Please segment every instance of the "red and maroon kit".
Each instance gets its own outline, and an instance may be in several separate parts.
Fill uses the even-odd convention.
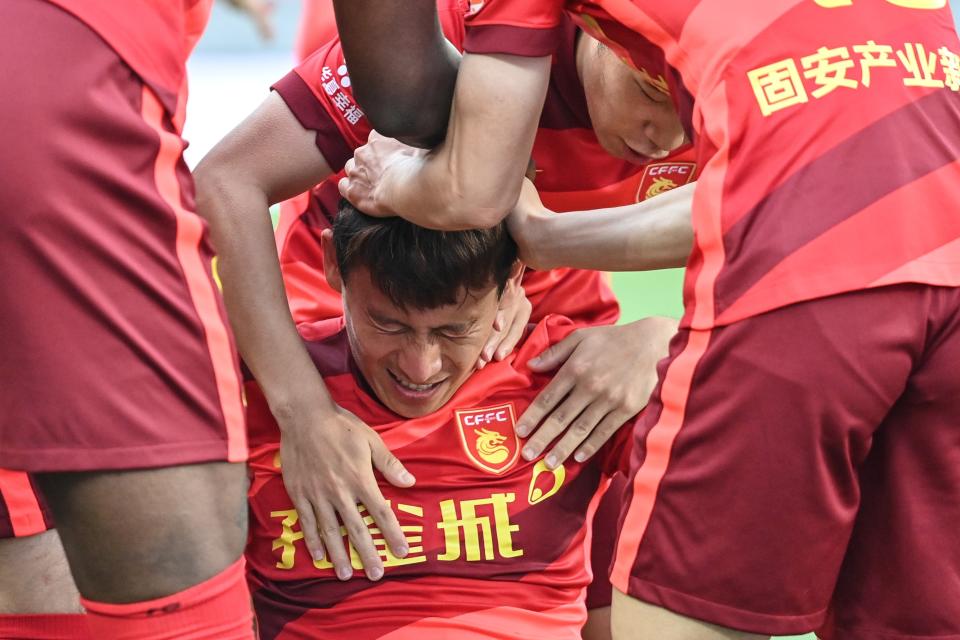
[[[944,0],[854,0],[845,3],[805,0],[770,2],[608,0],[520,2],[485,0],[467,16],[466,52],[550,56],[560,39],[563,11],[669,90],[695,141],[697,161],[702,167],[692,212],[696,238],[685,281],[685,317],[639,430],[647,447],[636,447],[612,582],[625,592],[692,617],[758,633],[785,634],[817,628],[821,638],[872,639],[960,638],[960,556],[951,537],[960,525],[960,489],[955,438],[960,383],[945,364],[960,353],[960,220],[951,204],[960,199],[960,76],[957,72],[960,48],[949,8]],[[666,53],[666,65],[657,66],[647,53],[653,45]]]
[[[250,491],[251,535],[247,553],[251,586],[263,640],[302,638],[544,638],[577,638],[586,615],[584,596],[591,577],[589,566],[590,519],[608,475],[627,464],[631,429],[626,428],[591,461],[550,471],[540,461],[526,462],[519,455],[521,444],[514,431],[515,420],[550,379],[525,367],[526,360],[568,335],[577,326],[565,318],[550,316],[534,328],[518,351],[504,362],[496,362],[473,374],[439,412],[415,419],[404,419],[387,410],[371,393],[355,368],[341,318],[301,326],[301,334],[335,401],[370,425],[419,480],[412,489],[400,489],[380,484],[412,546],[404,560],[390,556],[376,529],[371,530],[385,564],[385,578],[373,583],[362,576],[340,583],[328,561],[313,563],[303,543],[297,514],[284,489],[279,466],[279,432],[262,395],[253,381],[246,386],[254,476]],[[354,568],[361,568],[354,552]]]
[[[246,451],[238,364],[222,303],[211,275],[212,252],[203,221],[194,212],[193,182],[181,154],[185,144],[179,135],[185,92],[183,64],[205,21],[210,2],[108,2],[104,0],[11,0],[0,3],[0,45],[5,60],[19,60],[0,71],[6,92],[19,97],[0,104],[0,164],[8,171],[0,189],[0,253],[4,275],[0,291],[0,336],[4,356],[0,365],[0,466],[33,471],[73,471],[154,467],[218,460],[243,461]]]
[[[558,212],[630,204],[695,179],[696,167],[689,149],[669,159],[640,167],[608,155],[597,141],[588,115],[584,92],[576,70],[575,52],[578,29],[568,20],[558,32],[560,43],[553,66],[548,92],[533,151],[537,187],[546,206]],[[365,143],[371,128],[353,98],[339,39],[328,42],[274,86],[303,127],[317,131],[316,144],[333,170],[339,172],[355,148]],[[319,235],[336,215],[338,175],[317,186],[312,192],[283,204],[276,237],[287,294],[295,321],[304,322],[341,315],[339,295],[328,286],[323,275]],[[619,308],[604,275],[598,272],[562,268],[546,271],[527,271],[522,284],[533,306],[533,321],[555,312],[584,324],[610,324],[618,318]],[[438,0],[438,9],[444,34],[460,49],[464,38],[464,15],[469,5],[463,0]]]

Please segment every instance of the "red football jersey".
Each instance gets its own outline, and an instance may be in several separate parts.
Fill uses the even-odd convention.
[[[546,206],[559,212],[630,204],[695,179],[696,168],[690,148],[670,158],[641,167],[610,156],[600,145],[593,131],[575,61],[577,27],[567,19],[556,34],[561,42],[553,63],[548,92],[533,150],[537,187]],[[354,102],[339,40],[334,40],[321,48],[274,86],[303,126],[317,131],[316,143],[333,170],[340,170],[355,148],[365,143],[371,127]],[[298,323],[341,315],[339,295],[328,287],[323,276],[318,234],[334,217],[339,196],[336,176],[315,188],[312,194],[283,203],[277,235],[278,248],[290,306]],[[534,322],[551,313],[562,314],[581,324],[610,324],[618,318],[619,308],[603,273],[559,268],[551,271],[528,271],[522,284],[534,307]],[[467,2],[460,0],[438,0],[438,9],[444,34],[456,47],[462,48]]]
[[[73,14],[99,34],[155,93],[172,116],[176,127],[180,129],[183,123],[186,95],[186,60],[202,34],[208,20],[213,0],[125,0],[118,2],[111,0],[47,0]]]
[[[441,410],[423,417],[405,420],[388,410],[371,393],[354,366],[341,318],[301,326],[301,334],[335,401],[371,426],[417,478],[415,487],[400,490],[382,481],[379,486],[394,509],[411,546],[409,556],[400,560],[389,554],[377,528],[370,528],[385,565],[385,577],[378,583],[359,575],[346,582],[338,581],[329,562],[313,562],[304,545],[296,511],[284,489],[279,466],[277,427],[255,382],[246,385],[254,477],[250,490],[251,528],[247,559],[262,638],[409,638],[419,640],[454,638],[578,638],[586,613],[584,595],[592,576],[589,567],[590,519],[610,475],[628,464],[633,430],[627,427],[586,464],[568,463],[552,472],[541,461],[524,462],[513,423],[551,377],[533,373],[525,365],[528,359],[567,335],[577,326],[565,318],[550,316],[533,329],[520,349],[509,358],[474,373]],[[350,550],[355,570],[361,568],[356,553]]]
[[[960,286],[960,219],[954,206],[960,199],[960,48],[947,0],[679,0],[671,3],[646,0],[487,0],[474,3],[467,19],[466,51],[548,56],[560,40],[564,7],[588,31],[608,42],[651,77],[666,83],[695,137],[697,158],[703,169],[694,203],[696,242],[685,281],[685,325],[700,329],[720,325],[791,303],[853,290],[906,282]],[[667,65],[645,67],[651,42],[665,51]]]

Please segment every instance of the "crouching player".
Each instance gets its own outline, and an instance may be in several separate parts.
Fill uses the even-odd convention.
[[[375,528],[370,528],[385,568],[382,581],[338,580],[331,557],[311,558],[304,543],[297,512],[284,488],[279,455],[279,431],[263,396],[254,382],[246,384],[254,477],[250,490],[251,536],[247,552],[251,585],[263,640],[299,638],[385,637],[398,638],[578,638],[586,616],[584,595],[591,578],[589,563],[590,517],[610,476],[628,462],[632,429],[624,429],[587,463],[570,461],[550,471],[541,459],[526,462],[519,454],[523,445],[513,428],[516,418],[551,379],[526,367],[527,360],[568,335],[576,326],[561,316],[549,316],[531,329],[515,353],[478,371],[474,365],[493,327],[501,296],[519,285],[522,269],[504,223],[491,229],[446,233],[423,229],[401,219],[371,219],[344,203],[333,230],[323,232],[324,266],[330,285],[343,294],[344,317],[300,326],[305,344],[335,401],[370,425],[418,481],[411,488],[399,489],[382,480],[379,485],[405,531],[409,552],[401,559],[390,553]],[[670,319],[647,319],[649,337],[665,345],[676,325]],[[350,553],[355,570],[361,568],[358,555],[344,545],[327,548],[328,557]],[[653,362],[635,364],[653,376]]]

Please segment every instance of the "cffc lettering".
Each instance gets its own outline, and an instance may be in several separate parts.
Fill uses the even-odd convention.
[[[651,167],[649,171],[649,176],[655,176],[675,174],[686,175],[690,173],[691,169],[690,165],[670,164],[666,164],[662,165],[656,165]]]
[[[463,423],[467,426],[477,426],[485,424],[500,423],[509,422],[508,413],[506,409],[484,413],[474,414],[465,414],[463,417]]]

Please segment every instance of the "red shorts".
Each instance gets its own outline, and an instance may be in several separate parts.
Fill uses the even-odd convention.
[[[31,475],[24,472],[0,469],[0,539],[28,537],[46,531],[53,527],[52,514],[37,488]]]
[[[0,102],[0,164],[5,170],[0,186],[0,391],[0,466],[31,471],[71,471],[157,467],[217,460],[244,461],[246,450],[238,363],[221,300],[210,275],[211,251],[204,222],[194,214],[193,182],[181,154],[184,144],[158,98],[94,32],[67,12],[40,0],[4,0],[0,5],[0,80],[9,99]]]
[[[620,591],[687,616],[754,633],[785,635],[813,630],[827,640],[960,639],[960,289],[900,284],[796,304],[709,331],[680,331],[660,369],[660,383],[637,435],[646,441],[633,460],[612,580]]]

